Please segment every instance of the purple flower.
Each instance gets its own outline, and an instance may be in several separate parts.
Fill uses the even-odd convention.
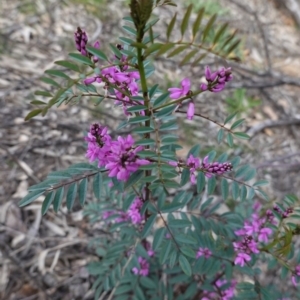
[[[130,218],[132,223],[135,224],[140,224],[144,218],[143,217],[140,213],[140,210],[143,205],[143,203],[141,199],[139,198],[135,198],[135,199],[129,208],[127,212],[128,217]]]
[[[187,119],[192,120],[194,116],[195,110],[195,106],[193,101],[192,100],[189,104],[187,112]]]
[[[211,178],[213,174],[221,175],[232,170],[232,164],[227,162],[223,163],[216,162],[210,163],[208,161],[208,156],[205,156],[202,162],[202,166],[201,166],[204,170],[205,171],[205,175],[207,178]]]
[[[175,88],[177,87],[171,88],[169,88],[168,91],[170,91],[170,98],[174,99],[178,99],[178,98],[186,96],[189,93],[190,89],[190,80],[188,78],[184,78],[181,82],[181,88]]]
[[[204,256],[207,260],[212,254],[212,252],[207,248],[202,248],[200,247],[197,252],[196,255],[197,260],[199,257]]]
[[[135,275],[148,276],[149,272],[149,268],[150,266],[147,260],[142,257],[138,257],[138,261],[140,266],[140,268],[135,267],[131,269],[133,270],[132,271]]]
[[[177,167],[178,166],[178,162],[173,161],[169,161],[168,164],[174,167]]]
[[[196,177],[195,173],[196,169],[200,167],[200,162],[199,158],[195,158],[191,153],[187,160],[187,165],[190,169],[190,180],[192,184],[196,184]]]
[[[270,235],[272,234],[272,230],[269,228],[263,228],[259,230],[258,240],[262,242],[263,242],[267,243],[269,238],[269,234]]]
[[[113,141],[110,146],[110,152],[107,158],[108,162],[104,167],[109,170],[108,177],[117,177],[118,180],[123,181],[127,181],[129,177],[133,172],[137,171],[140,166],[149,164],[149,160],[141,159],[136,154],[144,148],[140,146],[133,149],[134,140],[130,134],[125,139],[119,136],[117,141]]]
[[[100,42],[98,41],[96,41],[93,46],[94,48],[99,49],[100,47]],[[95,63],[97,63],[99,61],[99,57],[95,56],[92,57],[92,58]]]
[[[86,56],[88,53],[86,49],[86,45],[88,41],[88,38],[86,32],[79,27],[78,27],[76,32],[74,33],[74,37],[76,48],[82,55]]]
[[[292,279],[291,279],[294,286],[297,286],[297,280],[300,275],[300,265],[297,265],[295,269],[295,273],[292,277]]]
[[[238,253],[237,257],[235,259],[234,264],[239,265],[242,267],[246,264],[245,263],[251,260],[251,256],[245,253]]]
[[[87,78],[83,81],[85,85],[88,85],[94,83],[96,81],[96,77],[89,77]]]
[[[233,77],[231,73],[231,68],[224,69],[226,68],[222,67],[218,71],[212,72],[208,66],[206,66],[205,69],[205,77],[207,81],[207,84],[202,83],[199,88],[203,91],[204,91],[208,90],[212,92],[218,92],[222,91],[225,87],[225,83],[233,79]]]

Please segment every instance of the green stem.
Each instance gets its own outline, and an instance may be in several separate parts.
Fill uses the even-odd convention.
[[[142,54],[142,48],[137,48],[138,70],[139,68],[141,86],[144,100],[144,105],[148,108],[144,111],[146,116],[150,116],[150,100],[148,94],[148,90],[146,77],[145,73],[144,64],[143,65],[144,58]],[[150,197],[150,191],[149,187],[150,183],[146,183],[145,192],[145,202],[149,201]],[[142,43],[143,37],[143,29],[139,29],[141,30],[138,30],[137,41],[138,43]],[[145,174],[146,177],[151,175],[151,170],[147,170],[146,169]],[[150,126],[150,120],[146,120],[148,121],[145,121],[145,126],[148,127]],[[145,216],[147,221],[149,214],[149,213],[147,209]],[[148,134],[145,134],[145,138],[150,138],[150,133],[146,133]],[[146,149],[149,149],[149,146],[146,146]]]

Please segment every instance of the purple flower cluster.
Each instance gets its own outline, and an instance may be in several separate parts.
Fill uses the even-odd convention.
[[[139,267],[134,267],[133,266],[132,271],[135,275],[148,276],[149,274],[150,265],[146,258],[141,257],[138,257]],[[149,242],[144,240],[142,243],[142,244],[147,252],[147,253],[149,257],[153,257],[155,253],[154,252]]]
[[[207,65],[205,68],[205,77],[207,81],[207,84],[202,83],[200,86],[201,90],[205,91],[208,90],[212,92],[218,92],[222,91],[225,87],[226,82],[227,82],[233,79],[232,73],[231,72],[231,68],[225,68],[223,67],[213,73]]]
[[[127,181],[130,176],[133,172],[137,171],[140,166],[148,164],[150,161],[138,158],[138,152],[144,149],[142,146],[134,147],[134,140],[130,134],[124,138],[119,136],[117,140],[112,140],[111,136],[107,132],[107,128],[97,124],[92,124],[88,135],[85,139],[88,143],[88,147],[86,155],[91,161],[98,160],[98,167],[105,167],[108,171],[108,177],[115,177],[121,181]]]
[[[74,37],[77,50],[84,56],[87,56],[88,53],[86,49],[86,45],[88,41],[88,37],[85,31],[78,27],[76,32],[74,33]]]
[[[189,94],[190,90],[190,88],[191,84],[189,79],[188,78],[184,78],[181,82],[181,88],[180,88],[173,87],[168,89],[169,93],[170,91],[170,98],[173,99],[177,99],[181,97],[187,96]]]
[[[117,89],[108,90],[112,93],[109,95],[116,98],[115,104],[122,104],[125,114],[128,115],[127,111],[127,107],[133,104],[129,96],[137,96],[139,89],[137,81],[140,77],[139,72],[135,71],[126,72],[127,68],[128,70],[127,56],[118,57],[114,54],[114,58],[121,62],[120,66],[112,66],[101,70],[100,74],[87,78],[83,81],[85,85],[89,85],[96,82],[98,83],[105,82],[104,88],[107,89],[110,84],[114,85],[118,87]],[[93,55],[86,50],[86,46],[88,39],[87,34],[82,30],[78,27],[77,31],[75,33],[75,42],[77,50],[81,52],[82,55],[91,57],[96,64],[99,60],[98,56],[93,56]],[[93,46],[98,49],[100,48],[100,42],[96,41]],[[122,45],[117,44],[117,48],[120,50],[123,49]]]
[[[297,286],[297,277],[299,277],[300,275],[300,265],[297,265],[295,269],[295,275],[292,276],[292,282],[294,286]]]
[[[114,221],[116,223],[126,222],[131,221],[132,224],[139,224],[144,220],[144,216],[141,215],[140,211],[143,204],[143,203],[141,199],[137,197],[130,206],[127,212],[115,210],[108,210],[104,212],[102,216],[103,220],[107,220],[110,216],[115,216]]]
[[[271,233],[272,235],[272,229],[268,227],[266,223],[269,222],[269,216],[260,218],[256,212],[250,217],[252,218],[248,221],[246,220],[243,227],[235,232],[236,235],[241,237],[241,240],[233,243],[234,248],[236,253],[236,257],[234,263],[243,267],[247,262],[251,261],[251,254],[255,254],[259,253],[258,242],[268,243]]]
[[[199,257],[204,256],[207,260],[210,256],[211,258],[212,252],[207,248],[202,248],[200,247],[197,252],[196,255],[196,259],[201,258]]]
[[[222,289],[223,286],[228,284],[228,281],[224,279],[220,279],[216,281],[215,286],[215,287],[218,292],[204,291],[202,296],[201,300],[229,300],[234,298],[234,292],[237,282],[233,280],[232,282],[231,280],[230,286],[226,289]],[[221,299],[220,297],[221,295]]]
[[[219,175],[221,175],[232,170],[233,167],[231,163],[227,162],[223,163],[216,162],[210,163],[208,161],[208,156],[207,156],[203,159],[201,168],[204,169],[205,173],[205,175],[207,178],[211,178],[214,174]]]
[[[87,78],[84,80],[84,84],[88,85],[95,82],[99,83],[104,82],[106,90],[110,84],[118,86],[118,89],[113,89],[113,94],[110,96],[114,96],[116,100],[115,104],[119,105],[120,104],[123,106],[124,112],[127,116],[128,114],[126,109],[134,104],[130,99],[128,95],[133,96],[137,96],[139,89],[137,81],[140,77],[139,73],[136,71],[132,71],[128,72],[122,71],[119,67],[113,66],[102,70],[100,74],[92,77]]]
[[[133,224],[140,224],[144,218],[141,214],[140,211],[143,205],[143,203],[141,199],[139,198],[135,198],[135,199],[131,205],[130,206],[128,210],[127,214]]]
[[[198,169],[204,172],[206,177],[210,178],[214,175],[221,175],[232,170],[233,167],[231,163],[227,162],[223,163],[216,162],[210,163],[208,161],[208,156],[205,157],[202,162],[201,162],[199,158],[195,157],[191,154],[190,154],[185,165],[179,162],[171,161],[170,160],[169,164],[175,167],[180,167],[185,166],[189,168],[190,174],[190,180],[192,184],[196,184],[196,172]]]
[[[276,204],[273,208],[274,211],[278,212],[281,216],[282,218],[286,218],[291,214],[293,213],[293,208],[291,207],[288,208],[283,211],[282,211]]]
[[[150,265],[148,261],[144,258],[142,257],[138,257],[138,261],[140,266],[138,269],[138,267],[134,267],[133,266],[132,271],[135,275],[148,276],[149,272],[149,269]]]

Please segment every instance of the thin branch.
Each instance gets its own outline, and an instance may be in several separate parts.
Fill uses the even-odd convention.
[[[232,133],[234,132],[220,123],[214,120],[210,119],[210,118],[199,113],[196,113],[193,115],[198,116],[211,122],[217,125],[222,128],[231,133]],[[186,114],[187,112],[179,110],[174,111],[177,113],[181,113]]]

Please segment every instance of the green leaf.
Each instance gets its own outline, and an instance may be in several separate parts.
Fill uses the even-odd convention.
[[[170,212],[168,213],[176,211],[182,208],[185,204],[186,203],[179,202],[175,202],[173,201],[172,203],[168,203],[164,205],[161,209],[161,212],[163,213]]]
[[[57,213],[61,205],[64,194],[64,186],[60,187],[56,192],[55,197],[53,203],[53,207],[55,212]]]
[[[75,64],[71,62],[63,60],[61,60],[53,62],[58,65],[62,66],[66,68],[74,71],[80,73],[80,71],[79,67]]]
[[[233,143],[233,138],[231,133],[228,133],[227,137],[227,141],[228,145],[232,148],[234,144]]]
[[[56,87],[60,87],[60,86],[57,82],[50,78],[46,77],[41,77],[40,80],[45,83]]]
[[[150,127],[146,126],[139,126],[141,127],[134,128],[133,131],[134,133],[141,134],[149,133],[154,131],[154,129]]]
[[[164,228],[160,228],[155,231],[153,240],[152,247],[154,251],[158,250],[160,245],[163,240],[165,236],[166,229],[163,227]]]
[[[192,34],[193,32],[193,40],[195,40],[196,36],[199,31],[202,20],[204,13],[205,9],[203,6],[199,11],[197,15],[197,17],[193,25]]]
[[[42,112],[42,109],[36,109],[32,111],[27,114],[25,118],[25,121],[27,121],[34,117]]]
[[[240,119],[236,121],[235,121],[230,128],[232,130],[233,130],[242,124],[245,120],[246,119]]]
[[[206,38],[207,37],[209,32],[212,27],[212,26],[215,21],[217,17],[217,14],[214,14],[209,20],[206,25],[205,29],[203,30],[202,41],[204,42]]]
[[[181,25],[181,35],[183,39],[183,37],[185,32],[188,26],[190,17],[192,12],[193,5],[191,4],[190,4],[183,18]]]
[[[100,50],[90,46],[86,46],[86,48],[88,51],[88,52],[101,59],[108,61],[108,59],[104,52],[103,52]]]
[[[234,132],[233,135],[238,138],[247,140],[251,138],[250,137],[248,134],[241,132]]]
[[[75,53],[69,53],[69,56],[74,60],[80,63],[92,66],[93,64],[93,63],[88,57],[81,55],[83,54]]]
[[[250,168],[250,169],[244,177],[244,181],[248,181],[252,179],[256,176],[256,169],[252,168]]]
[[[127,109],[128,112],[134,112],[143,111],[147,109],[147,107],[143,105],[136,105],[134,106],[133,106]]]
[[[119,285],[116,289],[114,295],[120,295],[128,293],[131,289],[132,291],[132,288],[130,284],[126,284],[128,285]],[[123,299],[127,299],[128,295],[125,295],[126,298]]]
[[[189,47],[189,45],[182,45],[184,46],[180,46],[175,49],[168,54],[167,57],[169,58],[179,54],[180,53]]]
[[[250,166],[248,164],[240,167],[239,167],[235,173],[235,177],[237,178],[241,178],[245,176],[246,173],[250,170]]]
[[[141,145],[145,146],[152,145],[156,143],[154,139],[143,139],[138,141],[134,144],[137,145]]]
[[[88,186],[88,182],[87,178],[86,178],[82,179],[82,180],[79,185],[79,201],[82,206],[83,206],[86,199],[87,190]]]
[[[162,124],[160,127],[160,131],[175,130],[179,129],[178,128],[177,121],[175,120],[173,120]]]
[[[122,26],[123,29],[128,33],[136,37],[137,36],[137,32],[134,28],[127,26]]]
[[[116,57],[121,58],[122,56],[122,52],[121,54],[120,50],[116,47],[117,46],[111,43],[109,45],[111,49],[115,55]]]
[[[199,50],[197,49],[193,49],[195,50],[192,50],[183,58],[179,64],[179,66],[182,66],[190,61],[192,57],[193,58],[195,55],[196,54],[197,54]]]
[[[185,247],[183,247],[180,249],[183,254],[188,257],[190,257],[194,259],[195,259],[196,256],[194,250],[190,249],[192,248]]]
[[[156,215],[151,215],[146,222],[144,226],[143,230],[141,234],[142,238],[146,238],[150,232],[156,219]]]
[[[264,186],[269,184],[270,183],[266,180],[260,180],[256,182],[253,184],[253,187],[258,186]]]
[[[221,183],[221,191],[223,200],[226,200],[228,198],[229,190],[229,186],[227,180],[224,178],[222,178]]]
[[[213,177],[209,178],[208,181],[207,189],[208,195],[210,195],[214,192],[216,185],[216,179],[214,175]]]
[[[143,172],[142,170],[138,170],[136,171],[132,174],[131,174],[129,178],[126,182],[124,186],[124,188],[127,188],[133,185],[139,181],[143,176]]]
[[[195,157],[198,157],[199,155],[200,149],[200,145],[198,144],[196,145],[194,145],[190,150],[188,153],[187,158],[188,159],[191,154]]]
[[[163,45],[157,53],[156,56],[157,57],[162,55],[174,47],[176,45],[173,43],[169,43],[164,45]]]
[[[66,198],[66,204],[69,211],[73,208],[71,207],[73,207],[77,192],[77,185],[75,182],[71,184],[68,190]]]
[[[216,34],[213,41],[213,44],[216,44],[219,40],[226,30],[228,26],[228,23],[224,23],[219,29]]]
[[[173,219],[168,222],[169,227],[176,228],[182,228],[187,227],[192,225],[192,224],[189,220],[177,219]]]
[[[46,74],[62,78],[66,79],[70,79],[70,77],[63,72],[59,70],[49,69],[51,70],[46,70],[45,72]]]
[[[181,180],[180,185],[183,186],[189,181],[190,175],[190,170],[186,168],[187,169],[183,169],[181,176]]]
[[[46,91],[35,91],[34,95],[48,97],[53,97],[53,96],[50,92]],[[44,102],[43,104],[45,104]]]
[[[162,48],[163,44],[161,43],[154,43],[152,44],[145,50],[144,55],[146,57],[152,53],[157,51]]]
[[[42,207],[42,215],[45,215],[49,208],[52,203],[54,196],[54,191],[52,191],[48,193],[43,202]]]
[[[242,201],[246,200],[247,196],[247,190],[246,186],[243,185],[241,188],[240,193],[240,197],[241,201]]]
[[[265,200],[269,201],[269,197],[268,196],[264,191],[260,189],[256,189],[255,191],[261,195]]]
[[[44,190],[42,191],[39,190],[31,192],[24,197],[19,203],[19,206],[22,207],[29,204],[35,200],[46,191]]]
[[[194,245],[197,244],[197,240],[194,238],[188,235],[184,234],[176,234],[175,238],[177,242],[183,243],[186,244],[190,244]],[[196,253],[192,252],[193,254],[193,258],[195,258],[195,254]],[[182,252],[188,256],[190,255],[188,255],[182,251]],[[189,247],[188,249],[190,250]]]
[[[169,261],[169,266],[172,270],[175,265],[177,258],[177,250],[175,249],[174,248],[170,255],[169,258],[170,256]]]
[[[197,59],[193,61],[192,66],[193,67],[197,66],[200,61],[204,58],[206,57],[207,53],[204,53],[200,55]]]
[[[130,46],[137,48],[143,49],[147,49],[147,46],[143,43],[138,42],[134,42],[130,44],[132,45]]]
[[[148,289],[156,290],[157,288],[157,286],[155,282],[149,277],[145,276],[141,276],[139,279],[142,286],[143,286]],[[124,300],[126,300],[125,298]]]
[[[239,185],[238,183],[234,181],[233,183],[232,181],[232,196],[234,200],[237,200],[239,196]]]
[[[240,39],[236,40],[226,51],[227,55],[228,55],[232,52],[237,48],[241,41]]]
[[[221,128],[218,132],[217,138],[217,142],[220,144],[223,139],[224,135],[224,129]]]
[[[181,254],[179,256],[179,262],[180,266],[183,271],[187,276],[191,276],[192,274],[192,270],[189,262],[186,257]]]
[[[198,194],[201,193],[205,185],[205,176],[203,172],[199,172],[197,176],[197,192]]]
[[[148,116],[136,116],[138,117],[133,117],[129,119],[129,123],[132,124],[140,123],[150,120],[150,117]]]
[[[169,97],[170,93],[168,92],[165,93],[161,95],[157,98],[155,100],[153,104],[154,109],[155,108],[158,107],[164,103]]]
[[[225,125],[229,122],[236,116],[237,112],[235,112],[233,113],[226,118],[224,122],[224,126]]]
[[[169,41],[170,37],[171,34],[175,24],[177,16],[177,13],[175,13],[175,14],[171,20],[167,28],[166,37],[167,35],[167,41]]]
[[[156,93],[158,89],[159,84],[155,84],[154,87],[153,85],[149,91],[149,97],[152,98]]]
[[[101,198],[101,191],[102,177],[101,173],[97,173],[94,177],[93,182],[93,191],[95,196],[99,201]]]
[[[161,250],[159,260],[160,264],[164,264],[169,257],[169,254],[172,247],[172,242],[171,240],[167,240],[165,244],[163,246]]]

